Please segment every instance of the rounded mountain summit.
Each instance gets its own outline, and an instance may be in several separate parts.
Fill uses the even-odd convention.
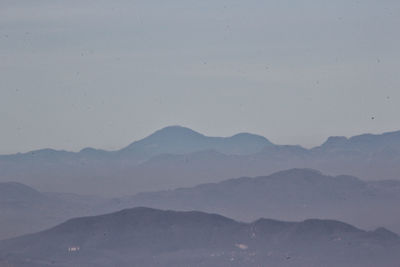
[[[120,151],[122,153],[137,155],[141,154],[150,157],[154,155],[165,154],[184,154],[208,150],[213,150],[221,153],[233,155],[242,155],[260,152],[265,147],[274,145],[269,140],[262,136],[248,133],[240,133],[230,137],[209,137],[185,127],[179,126],[169,126],[157,131],[149,136],[141,140],[132,143]]]

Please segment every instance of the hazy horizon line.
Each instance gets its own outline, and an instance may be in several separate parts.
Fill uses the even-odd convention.
[[[206,137],[215,137],[228,138],[232,137],[236,135],[245,133],[263,137],[275,145],[289,145],[298,146],[302,147],[306,149],[311,149],[320,146],[324,143],[331,137],[344,137],[348,139],[352,137],[363,135],[381,135],[389,133],[394,133],[400,131],[400,129],[394,130],[374,132],[362,132],[357,134],[351,135],[328,135],[322,143],[315,143],[312,145],[307,145],[295,143],[277,143],[273,141],[267,136],[264,135],[246,131],[241,131],[227,136],[222,135],[218,135],[206,134],[189,127],[178,124],[173,125],[168,125],[154,130],[147,134],[143,137],[136,139],[128,143],[118,147],[104,147],[84,146],[78,149],[72,149],[56,147],[49,146],[34,148],[36,149],[29,149],[21,151],[7,152],[0,152],[0,156],[8,155],[23,154],[29,153],[35,151],[46,150],[46,149],[58,151],[63,151],[67,152],[78,153],[83,150],[88,148],[92,149],[105,151],[110,152],[118,151],[126,147],[135,142],[139,141],[148,137],[157,132],[167,128],[174,127],[179,127],[189,129]]]

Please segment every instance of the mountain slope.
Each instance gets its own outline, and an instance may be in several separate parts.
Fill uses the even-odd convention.
[[[42,203],[47,200],[46,196],[45,196],[39,192],[32,188],[27,186],[20,183],[12,182],[6,182],[4,183],[0,183],[0,204],[3,206],[15,204],[19,204],[23,206],[26,205],[32,205],[36,203]]]
[[[188,128],[177,126],[171,126],[162,129],[143,139],[133,143],[119,151],[123,154],[129,154],[148,159],[153,156],[163,154],[185,154],[207,150],[214,150],[221,153],[234,155],[249,154],[255,153],[261,151],[264,147],[274,145],[264,137],[247,133],[238,134],[231,137],[207,137]]]
[[[268,175],[277,171],[293,168],[308,168],[317,169],[332,175],[347,174],[370,180],[400,180],[400,131],[378,135],[362,135],[349,138],[341,137],[330,138],[321,146],[311,149],[307,149],[297,146],[273,144],[263,137],[245,133],[227,137],[208,137],[184,127],[172,126],[163,129],[118,151],[106,151],[87,148],[77,153],[47,149],[21,154],[0,156],[0,181],[15,181],[32,186],[41,191],[66,192],[112,196],[128,195],[139,192],[172,189],[178,187],[188,187],[203,183],[222,181],[234,177]]]
[[[354,151],[366,153],[389,149],[393,150],[400,151],[400,131],[396,131],[394,132],[389,132],[377,135],[369,134],[364,134],[348,138],[344,137],[329,137],[325,143],[318,147],[314,148],[314,150],[331,151]]]
[[[53,226],[66,220],[72,217],[94,214],[94,208],[103,201],[96,198],[92,198],[59,194],[55,193],[42,193],[32,188],[22,184],[13,182],[0,183],[0,240],[38,231]]]
[[[183,210],[199,210],[207,212],[214,212],[240,220],[248,221],[261,217],[270,217],[283,220],[301,220],[311,217],[335,219],[346,221],[364,228],[372,228],[382,225],[400,233],[400,216],[398,210],[400,203],[400,182],[393,181],[379,182],[366,182],[354,177],[342,175],[336,177],[324,175],[318,171],[307,169],[293,169],[275,173],[269,176],[250,178],[231,179],[218,183],[204,184],[189,188],[183,188],[158,192],[140,193],[130,197],[115,200],[109,204],[114,209],[119,209],[137,206],[145,206],[157,208]]]
[[[260,265],[289,266],[395,266],[399,261],[400,237],[384,229],[367,232],[341,222],[324,220],[308,220],[301,222],[285,222],[263,219],[248,224],[240,223],[218,215],[198,212],[185,212],[165,211],[146,208],[136,208],[105,215],[73,219],[49,230],[35,234],[0,242],[0,263],[16,266],[73,266],[107,266],[111,264],[121,266],[254,266]]]

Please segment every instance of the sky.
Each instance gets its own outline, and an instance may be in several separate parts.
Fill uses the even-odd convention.
[[[377,133],[400,130],[400,60],[398,27],[400,23],[400,1],[394,0],[300,0],[251,0],[247,1],[225,0],[141,0],[92,0],[0,0],[0,154],[23,152],[43,148],[50,148],[77,151],[85,147],[92,147],[113,150],[123,147],[167,125],[182,125],[211,136],[230,136],[239,132],[249,132],[259,134],[278,144],[298,144],[309,147],[321,144],[328,136],[339,135],[349,136],[365,133]]]

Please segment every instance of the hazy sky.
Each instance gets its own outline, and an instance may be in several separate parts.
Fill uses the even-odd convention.
[[[69,0],[62,1],[0,0],[0,153],[10,153],[48,147],[75,151],[87,146],[109,149],[117,149],[164,126],[180,124],[208,135],[226,136],[245,131],[261,134],[278,144],[300,144],[308,147],[322,142],[330,135],[353,135],[366,132],[378,133],[386,131],[400,130],[400,33],[400,1],[396,0],[317,0],[293,1],[177,0],[108,1]]]

